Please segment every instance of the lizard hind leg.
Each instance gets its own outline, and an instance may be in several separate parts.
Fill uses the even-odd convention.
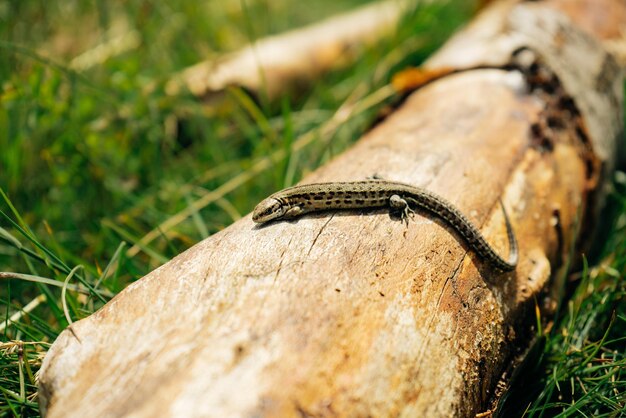
[[[392,195],[389,200],[390,207],[394,210],[399,212],[402,220],[408,227],[409,218],[413,217],[415,213],[410,207],[407,201],[398,195]]]

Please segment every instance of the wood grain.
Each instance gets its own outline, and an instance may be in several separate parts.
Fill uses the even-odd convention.
[[[546,90],[541,76],[510,68],[472,68],[467,41],[476,43],[474,51],[487,51],[483,43],[496,42],[505,66],[531,33],[517,38],[505,24],[513,13],[543,13],[538,4],[503,5],[497,4],[466,30],[457,68],[464,70],[424,85],[351,149],[305,178],[304,182],[364,180],[372,174],[425,187],[451,201],[475,223],[499,252],[506,253],[506,235],[498,198],[506,205],[520,245],[520,262],[515,273],[498,274],[475,258],[441,223],[423,214],[407,227],[384,211],[360,211],[306,216],[294,222],[280,222],[259,228],[248,216],[182,254],[129,287],[94,315],[77,323],[59,337],[46,357],[41,373],[40,400],[47,417],[256,416],[427,416],[432,417],[471,416],[489,408],[497,382],[532,335],[536,303],[549,296],[578,239],[606,177],[600,174],[616,155],[595,153],[597,138],[584,127],[593,125],[588,118],[603,117],[618,131],[622,114],[619,89],[603,96],[620,104],[606,115],[587,114],[561,107]],[[430,65],[440,60],[447,66],[454,62],[453,46],[458,37]],[[573,43],[577,36],[540,41]],[[615,147],[616,137],[601,139],[608,148]],[[554,114],[562,116],[557,125],[548,123]],[[541,57],[548,75],[554,69]],[[489,40],[475,34],[491,33]]]

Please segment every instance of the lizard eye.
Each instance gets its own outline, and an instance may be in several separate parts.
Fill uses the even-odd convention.
[[[257,205],[253,212],[252,218],[254,222],[259,223],[263,223],[275,219],[279,218],[284,215],[285,211],[285,207],[277,200],[273,198],[267,198],[261,202]]]

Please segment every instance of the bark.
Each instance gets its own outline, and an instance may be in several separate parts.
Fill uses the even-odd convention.
[[[497,383],[510,366],[513,358],[527,346],[535,319],[535,305],[560,286],[557,280],[575,246],[587,240],[616,158],[622,118],[621,69],[602,44],[606,39],[591,37],[559,11],[560,2],[496,3],[437,53],[424,68],[438,76],[408,96],[401,106],[345,153],[307,177],[304,182],[361,180],[374,174],[428,188],[455,203],[503,255],[508,251],[499,198],[507,208],[519,241],[521,259],[515,273],[497,273],[468,250],[446,226],[424,213],[406,226],[383,211],[328,213],[258,228],[248,216],[182,254],[129,287],[98,312],[63,333],[49,351],[41,371],[40,402],[47,417],[98,416],[471,416],[491,408]],[[625,4],[593,1],[599,8],[612,7],[623,13]],[[551,314],[548,302],[542,315]],[[593,18],[588,12],[579,19]]]

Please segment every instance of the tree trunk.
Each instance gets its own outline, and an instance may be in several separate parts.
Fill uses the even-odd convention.
[[[175,258],[129,287],[97,313],[66,330],[50,349],[41,371],[40,401],[47,417],[92,416],[231,416],[471,416],[491,408],[496,385],[532,336],[536,305],[559,287],[558,278],[577,243],[586,243],[603,197],[605,183],[615,164],[622,117],[622,73],[614,57],[606,52],[601,34],[596,39],[576,28],[593,13],[580,14],[575,24],[559,11],[562,2],[496,3],[427,62],[423,73],[438,74],[407,97],[401,106],[345,153],[307,177],[304,182],[361,180],[374,175],[427,188],[451,201],[476,224],[498,252],[506,256],[507,240],[499,198],[507,209],[520,245],[520,261],[514,273],[499,273],[466,248],[448,227],[422,212],[407,226],[380,210],[326,213],[258,228],[248,216]],[[601,12],[608,7],[624,14],[624,2],[568,2],[569,15],[577,4]],[[543,315],[549,315],[551,303],[545,303]]]

